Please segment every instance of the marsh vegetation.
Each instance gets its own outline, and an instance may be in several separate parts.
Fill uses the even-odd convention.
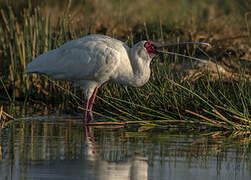
[[[26,114],[26,107],[32,107],[35,111],[46,112],[59,109],[63,112],[81,111],[83,102],[83,95],[81,91],[72,87],[71,83],[55,81],[43,75],[28,75],[22,74],[27,64],[33,59],[42,53],[55,48],[70,40],[94,33],[105,34],[124,41],[130,46],[136,42],[143,39],[166,42],[195,41],[208,42],[213,45],[210,49],[194,46],[181,46],[168,49],[170,51],[205,59],[212,64],[213,68],[201,66],[188,59],[175,56],[159,56],[151,64],[152,73],[150,81],[143,88],[134,88],[126,87],[115,84],[105,84],[99,93],[94,114],[98,117],[106,118],[108,123],[115,122],[123,126],[133,124],[139,125],[142,130],[154,128],[184,127],[191,130],[234,130],[239,133],[250,133],[251,124],[251,88],[250,84],[251,78],[251,37],[250,33],[251,23],[251,6],[248,0],[215,2],[207,1],[193,1],[179,0],[174,2],[161,0],[157,3],[152,1],[116,1],[112,0],[102,1],[75,1],[63,1],[59,4],[36,1],[20,1],[7,4],[5,1],[0,1],[0,88],[1,112],[5,112],[14,116],[22,116]],[[1,119],[7,116],[0,112]]]

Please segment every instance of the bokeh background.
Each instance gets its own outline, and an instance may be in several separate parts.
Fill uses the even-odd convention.
[[[69,13],[72,24],[72,28],[91,28],[91,33],[97,33],[116,34],[119,36],[127,35],[131,32],[140,31],[139,25],[146,24],[159,26],[161,23],[170,28],[178,27],[186,31],[200,29],[208,32],[215,31],[226,31],[230,34],[230,30],[234,34],[243,32],[245,29],[247,34],[248,24],[250,27],[250,21],[247,14],[251,11],[251,0],[206,0],[202,1],[192,0],[178,0],[174,1],[170,0],[116,0],[58,0],[51,1],[37,0],[0,0],[0,6],[4,9],[11,5],[16,15],[21,15],[25,8],[35,9],[39,6],[44,16],[50,16],[51,22],[56,23],[60,17],[64,16]]]

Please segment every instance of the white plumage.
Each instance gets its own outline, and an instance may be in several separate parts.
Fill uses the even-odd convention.
[[[158,53],[157,48],[159,44],[147,41],[140,41],[131,48],[128,47],[125,43],[107,36],[101,35],[89,35],[82,38],[70,41],[56,49],[47,52],[39,56],[30,63],[28,65],[25,73],[40,73],[45,74],[55,79],[62,80],[72,81],[75,86],[81,86],[83,87],[86,98],[84,122],[87,122],[87,114],[89,114],[89,120],[92,120],[92,114],[91,112],[97,90],[97,88],[107,81],[111,81],[135,87],[139,87],[145,84],[149,80],[150,74],[150,63],[152,58]]]

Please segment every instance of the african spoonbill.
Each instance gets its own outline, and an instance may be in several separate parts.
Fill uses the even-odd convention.
[[[75,86],[82,86],[84,91],[85,97],[84,123],[87,123],[93,119],[92,109],[98,88],[104,83],[108,81],[111,81],[125,85],[136,87],[142,86],[149,80],[150,74],[150,61],[158,54],[163,52],[158,49],[173,44],[164,44],[147,41],[140,41],[131,48],[130,48],[123,42],[104,35],[89,35],[78,39],[72,40],[55,49],[42,54],[36,58],[30,63],[27,66],[25,73],[38,73],[47,75],[57,80],[61,80],[72,81]],[[189,44],[194,42],[185,42],[182,44]],[[206,43],[198,43],[201,44],[208,44]]]

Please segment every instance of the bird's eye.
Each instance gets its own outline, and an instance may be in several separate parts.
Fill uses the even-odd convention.
[[[149,48],[150,45],[151,47],[151,43],[150,42],[146,42],[144,45],[145,48]]]
[[[144,44],[144,48],[145,47],[148,54],[152,54],[157,52],[157,50],[156,46],[152,43],[151,42],[147,42]]]

